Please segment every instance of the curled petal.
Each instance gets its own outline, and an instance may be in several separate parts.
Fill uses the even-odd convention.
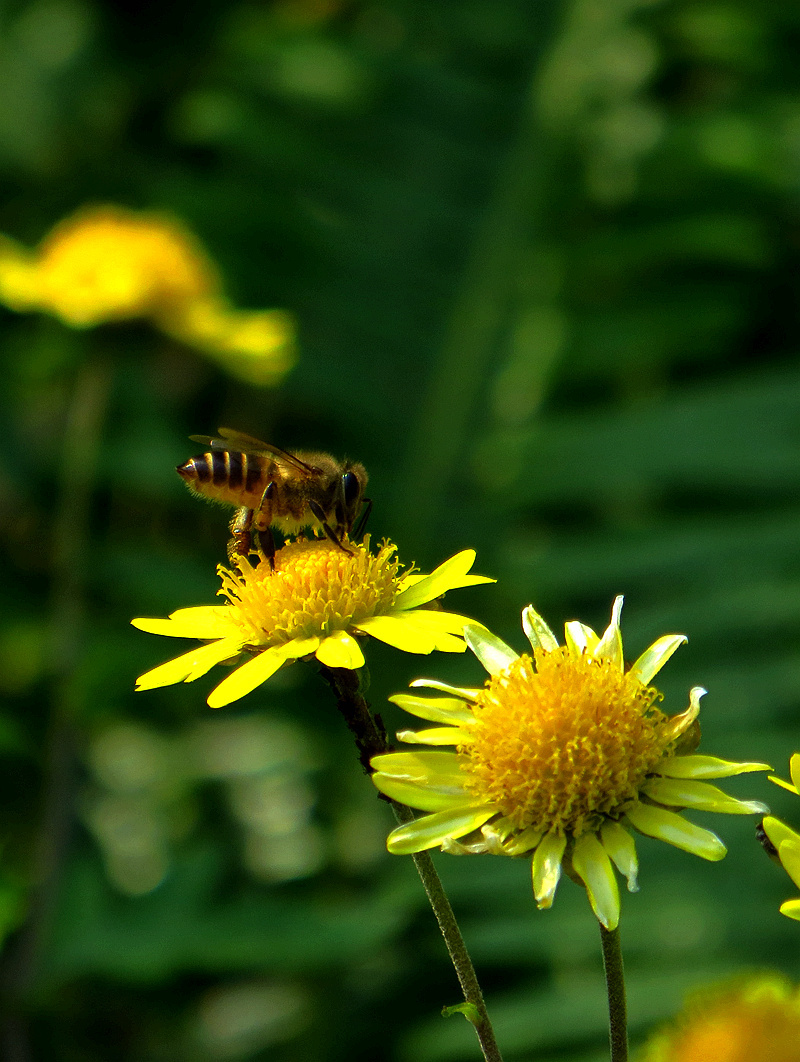
[[[545,836],[535,850],[532,865],[532,875],[534,896],[540,909],[549,908],[552,904],[561,873],[562,867],[561,862],[566,844],[566,837],[562,834],[551,832]]]
[[[659,775],[671,778],[704,779],[729,777],[745,773],[769,770],[769,765],[756,762],[735,762],[704,755],[689,754],[670,757],[657,766],[656,771]]]
[[[365,662],[363,653],[356,639],[344,630],[337,630],[320,641],[317,637],[316,657],[323,664],[329,667],[354,670],[363,666]]]
[[[537,848],[540,843],[542,836],[542,831],[534,827],[528,827],[520,832],[507,837],[503,842],[503,851],[510,856],[519,856],[524,854]]]
[[[573,657],[579,657],[583,655],[593,655],[599,641],[598,637],[592,629],[579,621],[574,620],[565,623],[565,643]]]
[[[686,635],[665,635],[652,644],[634,663],[629,672],[636,676],[643,685],[648,685],[651,680],[680,646],[688,641]]]
[[[491,675],[496,675],[505,670],[519,658],[518,654],[503,641],[481,625],[469,623],[464,628],[464,637],[468,645],[485,669]]]
[[[647,780],[640,789],[655,802],[671,806],[733,814],[766,814],[769,810],[766,805],[758,801],[745,801],[739,800],[707,782],[702,781],[655,777]]]
[[[677,813],[645,804],[640,802],[632,806],[626,813],[627,820],[641,833],[661,840],[674,846],[711,861],[718,861],[724,857],[727,850],[722,842],[714,833],[689,822]]]
[[[600,839],[603,846],[617,868],[626,877],[628,892],[638,892],[638,859],[634,839],[630,833],[620,824],[608,819],[603,825],[600,832]]]
[[[541,649],[547,652],[556,651],[559,647],[558,640],[544,619],[529,605],[522,611],[522,623],[523,629],[533,649]]]
[[[392,831],[387,840],[387,849],[394,854],[408,854],[415,853],[441,845],[447,839],[456,839],[470,833],[485,823],[496,811],[493,805],[458,809],[424,816],[414,821],[403,825]]]
[[[614,930],[619,923],[620,907],[620,900],[617,882],[609,856],[604,847],[593,833],[585,833],[575,843],[572,855],[573,868],[584,883],[594,913],[603,926],[608,930]]]
[[[676,739],[688,731],[698,717],[700,709],[700,700],[707,692],[703,687],[693,687],[690,691],[690,704],[686,711],[678,715],[670,717],[668,725],[672,732],[672,739]]]
[[[620,595],[615,598],[612,608],[612,616],[610,624],[600,639],[594,651],[593,656],[599,659],[608,660],[618,667],[621,672],[624,668],[624,662],[621,633],[619,623],[624,597]]]

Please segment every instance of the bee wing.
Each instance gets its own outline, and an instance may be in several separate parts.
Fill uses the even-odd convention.
[[[261,455],[266,453],[276,458],[279,462],[290,466],[309,475],[314,474],[316,470],[305,462],[280,448],[234,429],[219,427],[219,436],[195,435],[189,436],[190,440],[208,446],[213,449],[233,451],[251,454]]]

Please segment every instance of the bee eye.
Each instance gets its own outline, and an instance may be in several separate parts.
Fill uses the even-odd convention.
[[[348,508],[352,506],[357,502],[360,495],[361,487],[358,477],[352,472],[347,472],[342,475],[342,491],[345,504]]]

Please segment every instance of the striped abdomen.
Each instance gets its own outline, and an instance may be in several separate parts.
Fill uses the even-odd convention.
[[[191,458],[176,470],[190,489],[209,499],[238,507],[243,506],[253,509],[258,507],[265,489],[272,478],[274,461],[267,457],[219,449],[215,449]]]

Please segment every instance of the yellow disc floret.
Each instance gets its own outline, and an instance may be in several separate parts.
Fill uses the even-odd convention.
[[[236,606],[235,618],[252,645],[278,645],[291,639],[322,635],[347,628],[390,609],[398,592],[398,563],[395,545],[385,544],[375,556],[370,553],[368,546],[347,541],[346,551],[331,541],[312,539],[290,542],[276,554],[274,572],[264,562],[255,567],[244,557],[237,560],[238,572],[219,567],[223,585],[220,593]]]
[[[544,832],[557,831],[577,837],[590,830],[596,830],[603,816],[619,817],[628,801],[634,800],[647,774],[664,758],[675,736],[665,725],[668,717],[653,707],[661,695],[607,660],[571,655],[564,647],[548,652],[538,649],[517,659],[511,666],[491,678],[475,701],[473,739],[458,750],[467,756],[468,787],[483,802],[494,803],[518,830],[533,827]]]

